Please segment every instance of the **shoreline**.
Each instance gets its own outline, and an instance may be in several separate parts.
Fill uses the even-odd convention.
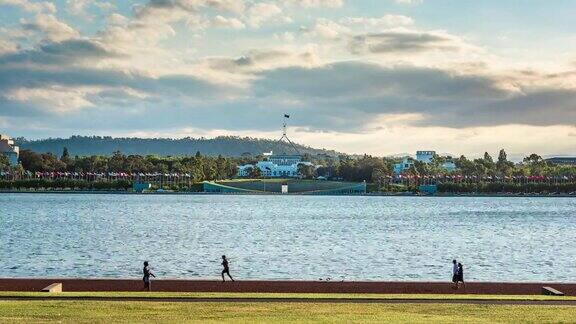
[[[500,193],[482,194],[453,194],[445,193],[430,195],[409,194],[395,193],[370,193],[345,195],[331,194],[318,195],[301,193],[297,194],[263,193],[224,193],[188,192],[174,192],[168,191],[139,193],[130,191],[100,190],[45,190],[39,191],[17,190],[0,190],[0,194],[102,194],[109,195],[113,194],[124,195],[199,195],[222,196],[329,196],[374,197],[436,197],[441,198],[446,197],[450,198],[454,197],[493,198],[576,198],[576,194],[556,194],[552,195],[538,194],[504,194]]]
[[[465,287],[455,291],[450,282],[394,282],[372,281],[306,281],[264,280],[228,281],[224,283],[219,280],[193,280],[159,279],[153,281],[152,286],[154,292],[185,292],[228,293],[273,293],[366,294],[455,294],[482,295],[542,295],[542,287],[548,286],[558,290],[569,296],[576,296],[576,283],[538,282],[467,282]],[[64,292],[137,292],[143,290],[142,279],[75,279],[53,278],[0,278],[0,291],[23,292],[36,292],[53,283],[62,283]]]

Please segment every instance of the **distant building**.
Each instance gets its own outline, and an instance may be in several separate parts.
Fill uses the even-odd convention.
[[[237,175],[240,177],[248,177],[251,169],[255,168],[259,169],[263,177],[276,178],[294,178],[299,177],[298,168],[299,165],[315,166],[310,162],[303,162],[300,155],[285,155],[287,154],[275,155],[272,152],[263,154],[267,157],[266,160],[259,161],[254,165],[250,164],[239,166]]]
[[[395,174],[400,174],[404,171],[409,169],[414,166],[414,161],[413,159],[409,157],[405,157],[402,161],[401,163],[395,164],[394,163],[393,170]]]
[[[545,160],[546,162],[557,165],[576,165],[576,157],[552,157],[554,158],[549,158]]]
[[[416,156],[416,160],[419,161],[423,162],[427,164],[432,162],[434,157],[436,154],[436,152],[434,151],[417,151]]]
[[[19,152],[19,147],[14,145],[14,141],[10,138],[8,136],[0,134],[0,154],[7,156],[8,159],[11,166],[17,166],[18,164]]]
[[[442,166],[446,171],[451,172],[455,171],[457,168],[455,162],[451,161],[447,161],[442,164]]]
[[[402,162],[394,165],[393,170],[395,174],[400,174],[406,170],[407,170],[414,166],[414,159],[410,157],[407,157],[402,160]],[[416,161],[422,162],[426,164],[432,163],[436,155],[436,151],[416,151]],[[448,161],[444,162],[442,166],[446,171],[451,172],[455,171],[457,168],[456,164],[449,157]]]

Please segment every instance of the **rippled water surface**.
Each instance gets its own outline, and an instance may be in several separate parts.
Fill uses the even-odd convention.
[[[0,194],[0,277],[139,277],[143,260],[150,260],[158,277],[185,278],[217,278],[220,270],[220,254],[229,255],[232,274],[241,279],[314,279],[330,277],[335,280],[447,280],[450,276],[452,257],[464,262],[467,280],[500,281],[576,281],[576,198],[462,198],[380,197],[244,196],[159,195],[57,194]]]

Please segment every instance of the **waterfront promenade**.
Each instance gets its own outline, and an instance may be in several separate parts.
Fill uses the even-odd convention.
[[[576,283],[530,283],[510,282],[506,283],[496,282],[467,282],[465,288],[454,290],[450,282],[393,282],[371,281],[262,281],[252,280],[221,283],[221,281],[199,280],[154,280],[152,286],[154,292],[190,292],[239,293],[307,293],[330,294],[456,294],[479,295],[541,295],[543,286],[553,287],[569,296],[576,296]],[[7,291],[30,292],[38,291],[55,282],[62,283],[64,292],[131,292],[142,291],[142,280],[133,279],[86,279],[30,278],[12,279],[0,279],[0,291]]]

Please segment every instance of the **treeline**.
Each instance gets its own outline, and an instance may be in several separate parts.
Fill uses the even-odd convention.
[[[110,156],[97,155],[72,157],[65,147],[59,157],[52,153],[39,153],[29,150],[21,150],[20,155],[21,171],[38,172],[68,172],[97,173],[116,172],[139,173],[167,173],[190,174],[193,182],[198,182],[206,180],[218,180],[234,178],[237,174],[237,166],[244,164],[254,164],[265,156],[246,157],[214,157],[202,155],[198,151],[194,156],[172,157],[161,157],[153,155],[144,156],[138,155],[126,155],[121,152],[117,151]],[[339,179],[347,181],[363,181],[372,182],[374,176],[391,175],[392,159],[372,157],[373,156],[352,157],[344,155],[334,158],[324,155],[316,155],[304,154],[303,159],[321,166],[315,170],[308,168],[301,169],[305,178],[313,178],[321,176],[331,179]]]
[[[482,193],[486,194],[493,193],[512,193],[510,194],[527,193],[545,194],[554,193],[576,193],[576,183],[572,182],[573,183],[520,183],[498,182],[494,182],[492,183],[442,183],[438,185],[438,191],[442,193],[461,193],[465,194]]]
[[[414,175],[427,176],[456,174],[471,177],[495,177],[518,176],[545,176],[549,177],[560,176],[576,176],[576,166],[570,165],[557,165],[547,162],[540,156],[536,154],[531,154],[525,157],[521,163],[515,163],[508,160],[506,151],[501,149],[496,160],[486,151],[482,158],[474,159],[469,159],[463,155],[458,158],[435,156],[431,163],[427,164],[418,161],[414,161],[414,167],[404,172],[407,175]],[[457,169],[451,173],[441,166],[448,161],[454,162]]]
[[[117,150],[129,155],[183,156],[192,155],[200,151],[202,155],[215,157],[220,156],[237,157],[249,155],[256,156],[272,150],[276,153],[293,153],[295,149],[288,143],[271,140],[246,137],[223,136],[210,139],[189,137],[180,139],[158,138],[115,138],[107,136],[73,136],[69,138],[53,138],[38,140],[27,140],[23,138],[15,139],[16,144],[22,148],[42,153],[51,153],[59,156],[63,147],[67,147],[71,155],[86,156],[106,156]],[[314,148],[296,144],[296,147],[301,154],[309,154],[313,155],[324,154],[332,156],[338,155],[335,151]]]
[[[228,157],[220,156],[206,156],[197,151],[194,155],[175,157],[162,157],[155,155],[126,154],[117,150],[111,155],[72,156],[65,147],[58,156],[52,153],[40,153],[25,149],[20,152],[20,165],[16,171],[21,172],[67,172],[98,173],[115,172],[138,173],[166,173],[189,174],[192,182],[227,179],[236,177],[238,165],[253,164],[266,157],[260,156]],[[482,178],[487,177],[501,178],[529,176],[539,176],[554,177],[565,176],[572,177],[576,176],[576,166],[550,164],[536,154],[529,155],[520,163],[509,162],[505,151],[501,150],[496,160],[487,153],[480,159],[469,159],[464,156],[454,159],[438,156],[434,157],[431,163],[427,164],[414,160],[414,166],[403,172],[402,176],[415,177],[429,177],[451,175]],[[362,156],[341,155],[337,156],[304,154],[303,160],[313,162],[318,168],[303,167],[299,170],[304,178],[313,178],[322,177],[334,180],[374,183],[379,189],[396,177],[392,170],[395,163],[400,163],[400,158],[383,158],[366,155]],[[450,172],[441,166],[448,161],[454,162],[457,168],[454,172]],[[8,169],[8,160],[0,158],[0,171]]]
[[[93,190],[127,190],[132,188],[132,182],[124,180],[106,181],[107,182],[101,181],[95,182],[81,180],[67,179],[56,179],[52,180],[44,179],[25,179],[21,180],[5,181],[0,180],[0,190],[37,189],[44,189],[48,188],[55,189]]]
[[[0,190],[92,190],[96,191],[103,190],[129,191],[133,187],[133,182],[128,180],[94,181],[88,181],[80,179],[71,179],[59,178],[57,179],[26,179],[6,181],[7,180],[0,180]],[[163,183],[157,182],[151,185],[151,190],[163,189],[175,191],[198,192],[202,190],[202,183],[194,183],[167,181]]]
[[[30,150],[21,150],[20,155],[20,164],[24,171],[35,172],[61,172],[96,173],[116,172],[139,173],[170,173],[189,174],[193,182],[198,182],[206,180],[214,180],[229,179],[235,176],[237,172],[237,163],[241,162],[244,158],[228,158],[221,156],[215,157],[205,156],[197,152],[194,156],[176,157],[167,157],[131,155],[126,155],[118,151],[114,152],[111,156],[80,156],[71,157],[68,151],[65,147],[60,158],[51,153],[37,153]]]

